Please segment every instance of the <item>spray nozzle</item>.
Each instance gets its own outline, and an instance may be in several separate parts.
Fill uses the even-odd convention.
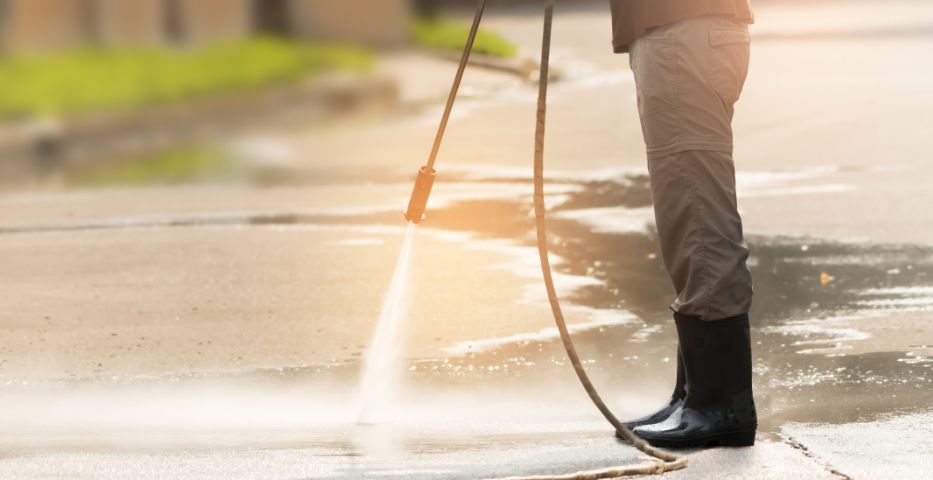
[[[427,202],[436,176],[436,170],[427,166],[422,166],[419,170],[410,199],[405,215],[406,220],[417,224],[423,220]]]

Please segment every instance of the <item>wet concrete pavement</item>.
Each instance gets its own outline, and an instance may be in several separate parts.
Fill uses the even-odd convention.
[[[54,207],[42,223],[8,223],[2,243],[9,254],[6,317],[41,319],[40,324],[8,324],[1,365],[10,375],[3,402],[7,460],[0,465],[13,478],[42,478],[75,468],[93,478],[118,478],[125,467],[154,478],[164,463],[187,465],[175,477],[252,476],[259,470],[281,476],[318,478],[399,475],[415,478],[463,478],[577,470],[639,461],[637,453],[613,441],[578,387],[553,330],[536,275],[527,194],[441,203],[418,233],[411,315],[405,350],[409,365],[396,402],[402,411],[371,439],[342,402],[353,399],[359,360],[378,312],[379,295],[360,294],[388,281],[387,261],[399,248],[398,212],[287,210],[297,190],[262,193],[258,209],[219,213],[209,204],[186,213],[90,217],[56,223]],[[923,435],[933,394],[933,349],[928,322],[933,248],[920,245],[883,245],[755,235],[749,237],[758,299],[754,308],[755,378],[761,421],[759,448],[746,451],[693,453],[698,462],[680,476],[700,478],[726,461],[738,476],[833,478],[832,469],[861,478],[886,478],[864,461],[857,466],[864,475],[846,472],[848,450],[839,447],[840,438],[859,443],[845,428],[885,431],[892,418],[908,414],[921,429],[906,451],[922,455]],[[662,400],[673,378],[673,332],[666,306],[670,293],[653,237],[645,176],[631,175],[605,180],[558,179],[550,228],[562,291],[587,368],[620,415],[636,415]],[[439,200],[448,185],[482,198],[484,193],[529,184],[520,179],[463,180],[438,185]],[[908,472],[926,462],[922,456],[906,458]],[[101,197],[132,212],[132,201],[114,203],[112,192]],[[596,220],[593,210],[615,211]],[[833,448],[822,456],[829,434]]]
[[[552,327],[533,248],[529,175],[534,88],[485,74],[473,97],[457,105],[427,221],[417,232],[404,358],[393,416],[377,426],[355,425],[354,405],[361,358],[371,337],[403,233],[400,217],[410,175],[426,152],[438,113],[432,108],[386,121],[370,120],[305,132],[258,132],[254,138],[231,140],[231,149],[242,148],[244,141],[278,145],[297,181],[288,185],[211,184],[186,187],[67,192],[21,192],[0,197],[0,249],[3,253],[0,355],[0,476],[7,478],[471,478],[572,471],[641,461],[639,453],[616,442],[577,384]],[[928,443],[933,423],[933,254],[925,122],[933,70],[915,67],[910,57],[931,44],[927,35],[778,41],[773,32],[791,23],[810,33],[805,10],[764,5],[759,11],[760,29],[752,75],[737,119],[740,204],[746,220],[756,292],[753,315],[754,371],[761,426],[756,448],[690,451],[690,467],[670,478],[923,478],[932,464]],[[553,259],[576,341],[593,379],[619,416],[640,415],[665,399],[673,379],[674,332],[669,317],[670,287],[657,251],[633,95],[623,59],[603,52],[604,11],[585,7],[560,12],[555,37],[575,40],[554,55],[568,76],[554,88],[547,167]],[[520,9],[493,11],[489,23],[532,49],[539,20]],[[883,31],[892,16],[870,17],[871,7],[856,1],[839,26]],[[904,0],[888,11],[922,25],[933,9]],[[864,93],[887,88],[884,101]]]

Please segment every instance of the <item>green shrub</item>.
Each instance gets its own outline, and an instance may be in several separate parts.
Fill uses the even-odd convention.
[[[428,18],[424,17],[415,20],[412,24],[410,30],[410,37],[413,43],[419,46],[443,50],[463,51],[470,29],[469,25],[452,22],[436,18]],[[517,53],[517,47],[495,32],[479,28],[474,44],[473,52],[503,58],[511,58]]]
[[[297,42],[271,38],[253,38],[195,49],[124,48],[118,49],[85,48],[66,52],[41,55],[16,55],[0,59],[0,119],[21,116],[70,115],[87,111],[125,109],[186,99],[193,97],[246,90],[280,82],[285,82],[326,70],[340,69],[363,70],[371,64],[371,54],[357,49],[339,46]]]

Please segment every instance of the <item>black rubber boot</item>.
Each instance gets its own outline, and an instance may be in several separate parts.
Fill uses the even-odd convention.
[[[633,432],[653,445],[668,448],[722,446],[750,446],[754,444],[757,421],[752,389],[751,348],[749,332],[749,320],[747,314],[716,321],[704,321],[694,316],[674,314],[687,381],[690,387],[682,406],[676,410],[663,422],[636,427]]]
[[[678,346],[677,357],[677,365],[675,385],[672,395],[666,404],[655,412],[640,418],[622,422],[625,426],[631,430],[638,426],[647,425],[658,423],[666,419],[676,410],[683,405],[684,400],[686,397],[686,379],[683,358]],[[616,432],[616,438],[624,439],[620,433]]]

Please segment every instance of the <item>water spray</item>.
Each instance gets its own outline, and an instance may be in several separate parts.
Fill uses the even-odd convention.
[[[389,290],[384,298],[377,327],[364,360],[364,367],[359,386],[359,403],[357,409],[357,423],[361,425],[369,425],[383,418],[384,412],[383,407],[393,398],[396,391],[395,384],[399,369],[401,330],[403,320],[407,314],[407,300],[412,248],[415,224],[409,223],[403,240],[400,254],[393,272]]]
[[[544,191],[543,163],[551,33],[553,17],[554,0],[544,0],[544,22],[537,105],[534,156],[534,199],[537,241],[543,278],[552,311],[564,348],[583,387],[594,404],[622,438],[640,451],[656,459],[653,463],[579,472],[565,475],[524,477],[511,477],[510,480],[570,480],[608,478],[633,475],[656,474],[686,468],[687,458],[651,446],[644,440],[636,436],[616,418],[600,397],[585,371],[567,329],[554,284],[548,256]],[[434,165],[472,48],[487,0],[478,0],[475,16],[439,126],[428,162],[419,170],[405,216],[413,225],[423,221],[427,203],[436,175]]]
[[[384,303],[372,345],[366,359],[364,373],[360,384],[361,402],[358,412],[358,423],[365,424],[372,422],[376,402],[385,402],[388,395],[390,382],[398,356],[393,349],[397,343],[399,325],[404,315],[405,277],[409,268],[411,244],[415,225],[422,221],[436,176],[434,166],[467,63],[469,59],[482,16],[485,8],[486,0],[480,0],[477,9],[444,110],[427,163],[419,169],[408,205],[403,215],[409,223],[400,258],[396,266],[390,288]]]

